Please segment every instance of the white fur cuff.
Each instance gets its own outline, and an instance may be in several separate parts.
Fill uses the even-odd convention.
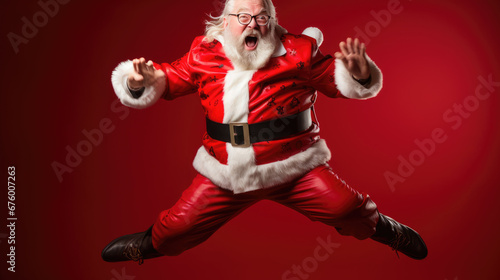
[[[335,64],[335,81],[337,88],[341,93],[343,95],[348,98],[359,99],[367,99],[376,96],[380,91],[382,87],[383,78],[382,74],[380,70],[374,62],[366,54],[366,58],[369,64],[372,79],[370,84],[366,87],[355,81],[349,72],[346,68],[344,64],[340,59],[336,59]]]
[[[116,94],[120,100],[122,104],[131,107],[140,109],[148,107],[154,104],[162,95],[166,88],[166,83],[165,79],[161,79],[156,81],[153,85],[147,87],[141,97],[137,98],[133,97],[128,89],[127,85],[127,81],[129,74],[133,72],[133,65],[132,61],[128,60],[127,61],[121,62],[115,69],[112,74],[112,84]]]

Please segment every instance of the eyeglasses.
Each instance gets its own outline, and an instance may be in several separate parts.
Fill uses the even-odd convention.
[[[267,25],[271,16],[267,15],[259,15],[253,16],[249,14],[245,13],[240,13],[238,14],[228,14],[231,16],[235,16],[238,18],[238,22],[242,25],[249,25],[254,17],[256,22],[258,26],[263,26]]]

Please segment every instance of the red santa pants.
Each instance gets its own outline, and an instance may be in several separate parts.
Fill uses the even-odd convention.
[[[152,235],[153,246],[162,254],[172,256],[177,255],[201,243],[210,237],[216,230],[250,206],[263,199],[271,200],[284,205],[305,215],[313,221],[320,221],[328,225],[335,227],[340,234],[353,236],[359,239],[364,239],[373,235],[378,218],[377,208],[368,195],[360,193],[350,187],[334,173],[328,165],[323,165],[314,169],[302,177],[294,181],[273,187],[239,194],[234,194],[213,184],[210,180],[199,174],[194,179],[190,187],[183,192],[182,196],[172,208],[161,212],[153,227]]]

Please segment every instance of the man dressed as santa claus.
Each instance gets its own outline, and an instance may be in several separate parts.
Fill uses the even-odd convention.
[[[111,242],[102,252],[102,259],[111,262],[132,260],[140,263],[149,258],[178,255],[208,239],[216,230],[247,208],[263,199],[274,201],[306,215],[309,219],[333,226],[340,234],[353,236],[358,239],[371,238],[415,259],[424,259],[427,254],[426,245],[416,231],[378,212],[377,207],[368,195],[354,190],[336,175],[329,166],[330,152],[324,140],[320,138],[314,107],[318,92],[333,98],[367,99],[376,96],[382,87],[382,73],[365,52],[365,45],[350,38],[340,44],[340,51],[335,53],[335,58],[318,51],[324,37],[317,28],[308,28],[300,35],[290,34],[278,24],[274,5],[271,0],[226,0],[222,14],[207,22],[205,35],[195,38],[188,53],[173,63],[156,64],[143,58],[122,62],[113,72],[112,81],[115,92],[124,105],[136,108],[146,108],[161,99],[171,100],[189,94],[198,94],[206,117],[206,132],[193,163],[198,174],[179,200],[169,209],[161,212],[155,223],[146,231],[120,237]]]

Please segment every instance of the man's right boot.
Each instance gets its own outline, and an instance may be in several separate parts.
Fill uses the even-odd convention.
[[[379,213],[379,220],[376,227],[376,233],[370,238],[372,239],[389,246],[394,250],[399,257],[398,251],[414,259],[420,260],[425,258],[428,253],[427,248],[423,240],[418,233],[409,227],[398,222],[391,218]]]
[[[152,244],[152,226],[144,232],[137,233],[123,236],[116,239],[109,243],[102,251],[101,256],[104,261],[111,262],[130,261],[128,260],[136,261],[140,264],[144,263],[144,259],[148,259],[163,256],[163,255],[156,251]]]

